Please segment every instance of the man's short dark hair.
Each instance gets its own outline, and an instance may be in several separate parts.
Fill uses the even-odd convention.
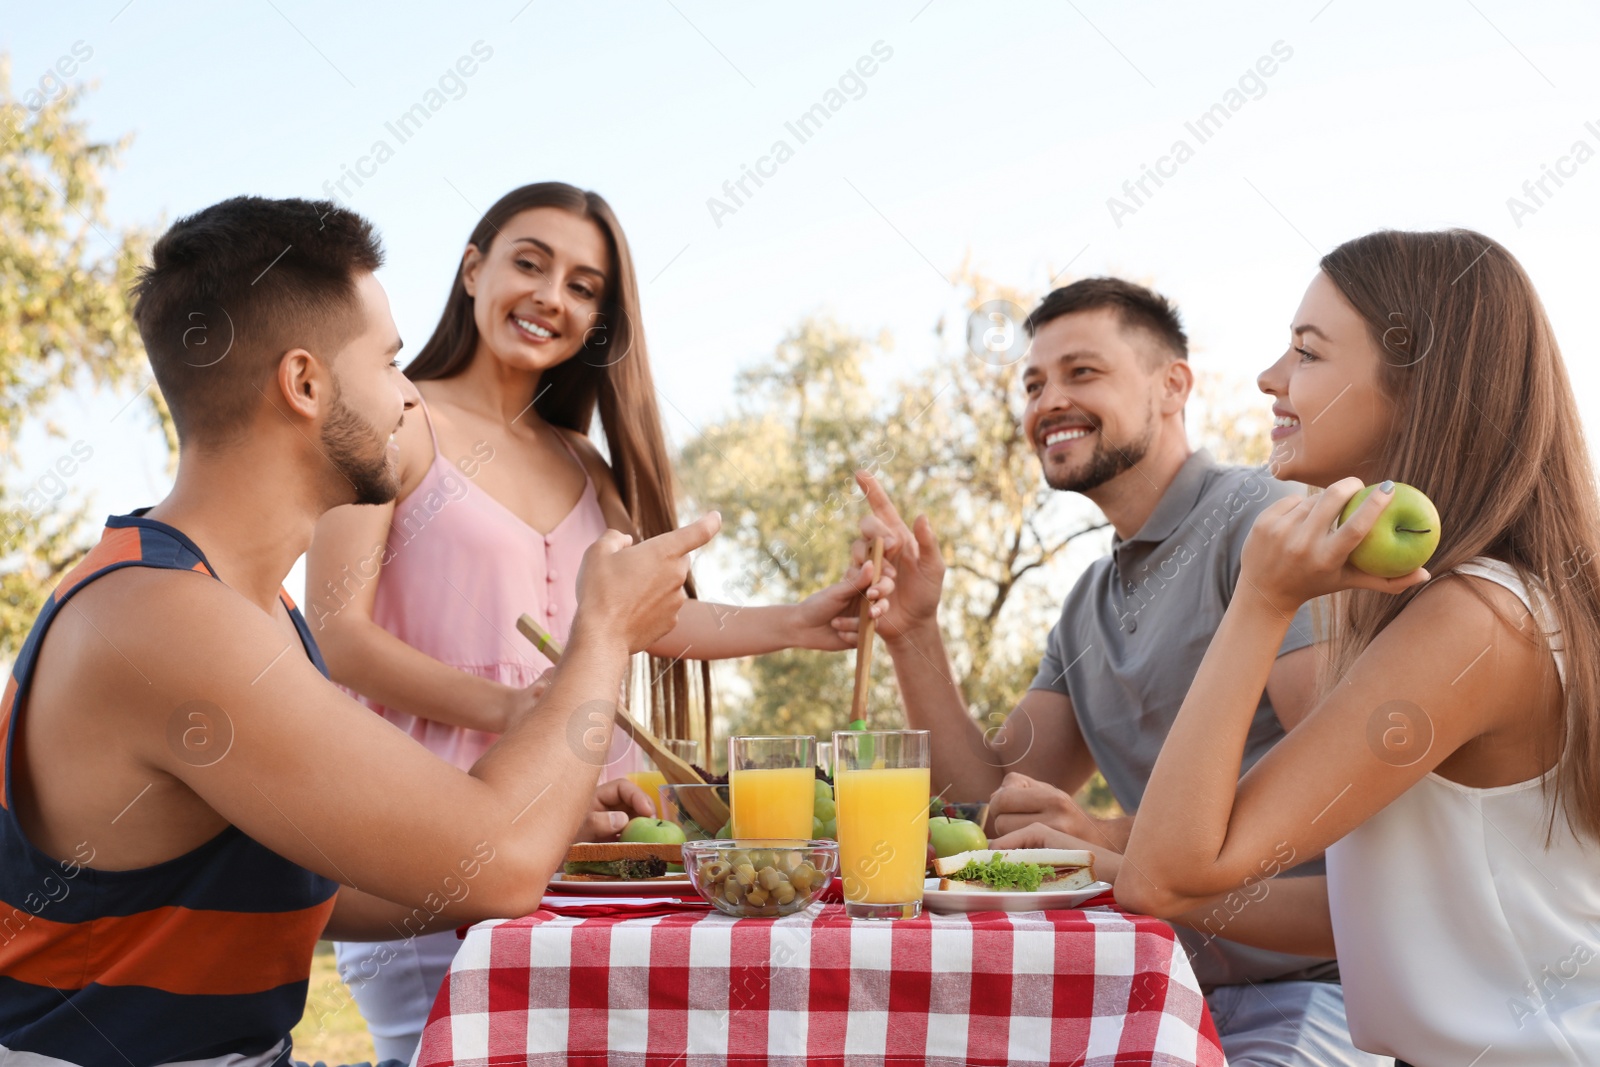
[[[170,408],[181,441],[218,445],[237,437],[258,405],[282,354],[300,346],[327,360],[362,328],[356,286],[357,273],[381,267],[384,252],[368,221],[330,202],[241,196],[226,200],[175,222],[154,245],[151,264],[143,268],[133,290],[135,319],[157,382]]]
[[[1174,359],[1188,359],[1187,340],[1176,307],[1163,296],[1145,287],[1115,277],[1094,277],[1080,280],[1050,292],[1028,316],[1024,325],[1030,338],[1043,325],[1066,314],[1108,308],[1115,310],[1124,329],[1145,331]]]

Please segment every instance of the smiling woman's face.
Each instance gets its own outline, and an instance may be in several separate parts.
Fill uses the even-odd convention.
[[[463,284],[474,301],[474,316],[481,342],[501,361],[521,369],[542,371],[563,363],[579,351],[591,330],[607,328],[602,315],[608,281],[609,257],[605,238],[595,222],[555,207],[539,207],[516,214],[497,232],[486,255],[469,246],[463,261]]]
[[[1325,273],[1319,271],[1309,286],[1291,325],[1290,345],[1283,355],[1257,378],[1260,389],[1275,398],[1270,469],[1277,478],[1321,487],[1353,474],[1369,485],[1391,475],[1384,468],[1383,446],[1394,417],[1394,405],[1382,391],[1379,380],[1381,354],[1365,322]]]

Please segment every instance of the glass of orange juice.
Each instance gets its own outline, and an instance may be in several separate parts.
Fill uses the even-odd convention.
[[[833,732],[838,837],[846,913],[853,918],[880,919],[916,918],[921,913],[927,852],[930,779],[930,736],[927,730],[857,731]]]
[[[649,769],[627,773],[625,777],[645,791],[654,801],[658,819],[668,819],[665,810],[662,806],[658,791],[661,786],[666,784],[666,778],[656,767],[653,761],[649,761]],[[663,739],[664,747],[690,764],[698,764],[700,744],[698,740],[688,739]]]
[[[810,736],[761,737],[757,736],[734,736],[729,740],[729,785],[731,793],[731,832],[734,839],[756,838],[810,840],[812,833],[815,792],[815,739]]]

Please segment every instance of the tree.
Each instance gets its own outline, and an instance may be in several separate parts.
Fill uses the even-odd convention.
[[[128,137],[113,143],[92,141],[85,121],[74,116],[83,88],[71,87],[52,101],[31,92],[24,101],[11,94],[9,59],[0,54],[0,459],[16,467],[18,431],[58,396],[86,384],[125,391],[148,385],[142,396],[175,457],[177,440],[166,405],[152,384],[125,296],[150,243],[147,232],[112,227],[105,214],[104,175],[128,144]],[[81,511],[62,512],[54,483],[18,487],[0,481],[0,656],[14,656],[51,588],[85,551]]]
[[[861,339],[826,319],[808,318],[782,340],[772,358],[740,374],[738,410],[684,445],[679,470],[687,492],[701,508],[718,507],[726,518],[718,563],[733,576],[722,587],[704,593],[733,603],[798,597],[839,577],[864,504],[850,477],[856,468],[873,469],[904,508],[929,515],[941,540],[948,570],[940,613],[965,701],[982,724],[998,723],[1026,689],[1064,590],[1047,588],[1044,578],[1072,541],[1105,527],[1099,513],[1078,498],[1048,490],[1021,427],[1020,362],[992,363],[946,341],[931,368],[891,387],[887,403],[875,400],[862,370],[889,345],[889,338]],[[853,657],[793,650],[748,661],[740,667],[750,695],[726,709],[733,732],[813,733],[821,737],[846,723],[853,682]],[[969,314],[990,299],[1028,306],[1030,299],[966,269],[958,276]],[[870,703],[874,724],[902,724],[891,671],[876,670]]]
[[[1257,392],[1246,388],[1242,382],[1214,371],[1202,371],[1197,374],[1195,394],[1190,403],[1191,413],[1198,409],[1198,443],[1207,448],[1219,463],[1264,467],[1271,453],[1269,401]]]

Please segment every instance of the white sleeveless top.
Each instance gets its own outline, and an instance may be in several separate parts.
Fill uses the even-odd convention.
[[[1576,837],[1563,814],[1557,813],[1551,844],[1545,847],[1548,807],[1542,787],[1554,770],[1539,778],[1496,788],[1472,789],[1432,773],[1326,851],[1328,892],[1350,1032],[1357,1047],[1427,1067],[1533,1067],[1600,1064],[1600,847]],[[1479,557],[1456,570],[1500,584],[1520,596],[1550,638],[1558,673],[1565,682],[1561,642],[1540,595],[1537,604],[1509,564]]]

